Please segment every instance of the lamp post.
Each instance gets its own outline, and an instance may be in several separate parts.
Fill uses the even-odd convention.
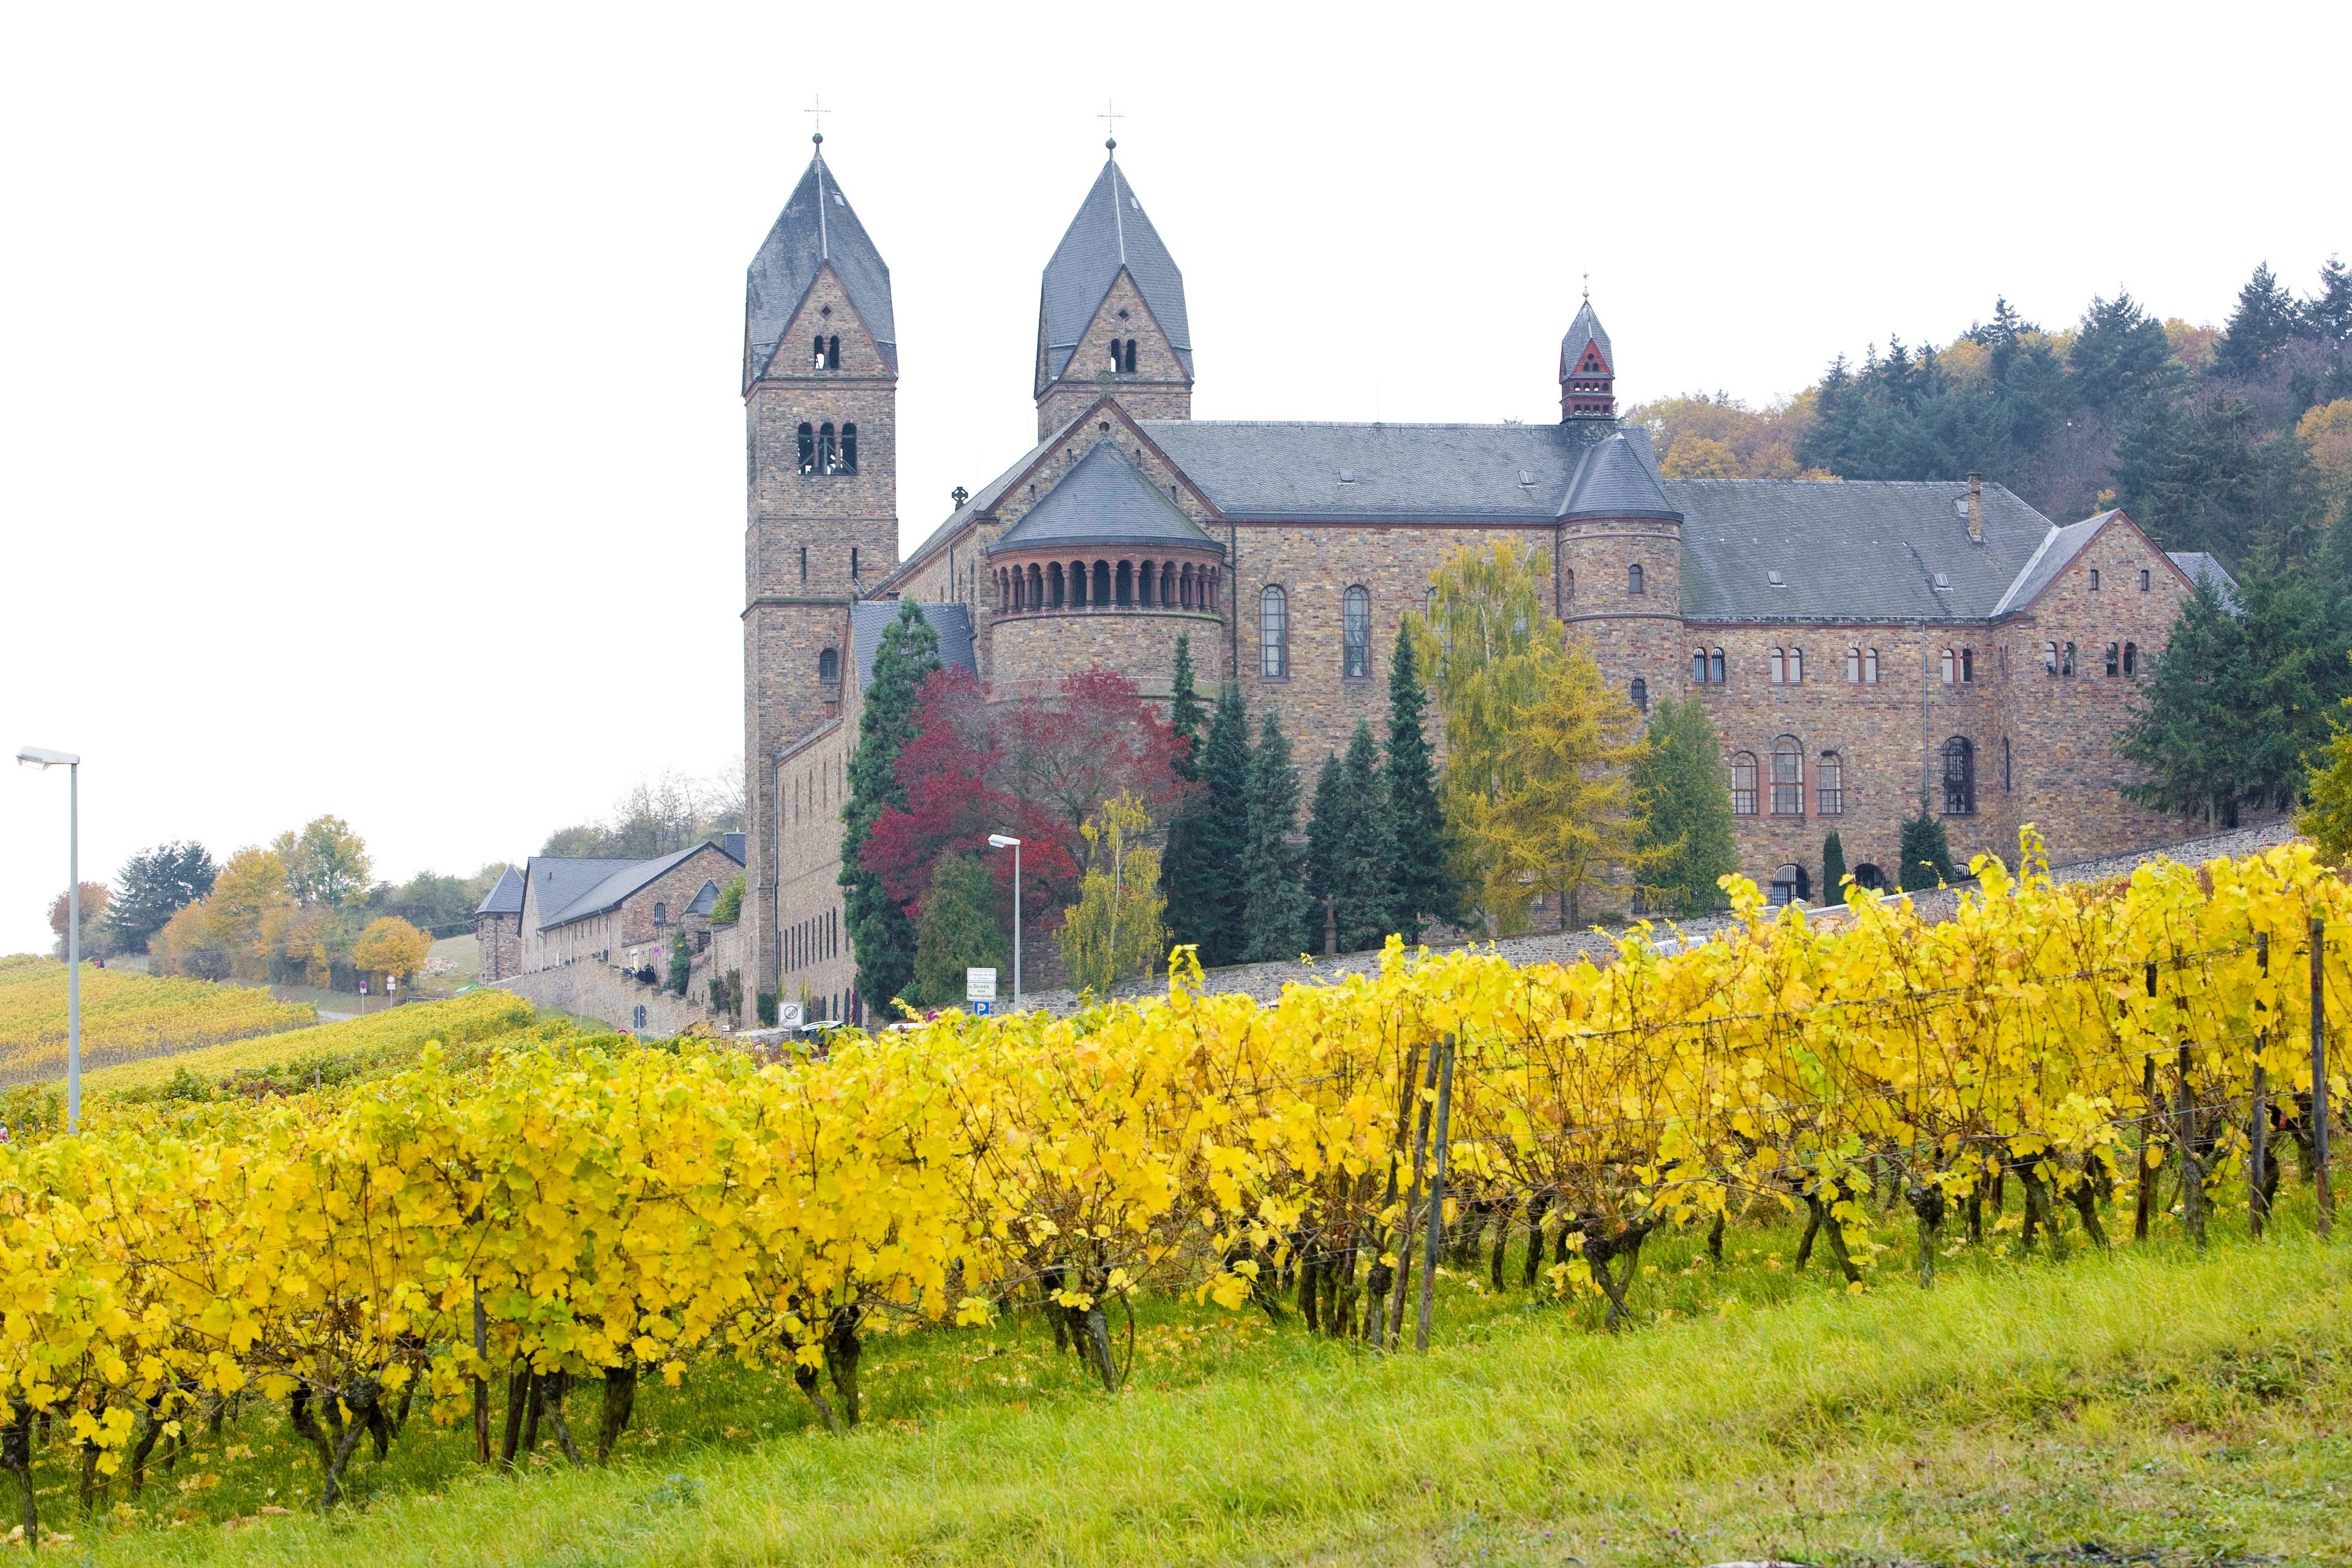
[[[1000,834],[992,834],[987,840],[991,847],[1000,849],[1009,847],[1013,850],[1015,866],[1013,951],[1013,1010],[1017,1012],[1021,1005],[1022,910],[1021,868],[1022,838]]]
[[[67,1125],[68,1132],[78,1132],[80,1099],[80,1026],[79,942],[80,910],[78,856],[78,755],[27,745],[20,749],[16,758],[22,765],[44,770],[61,765],[68,770],[69,879],[67,940],[68,975],[68,1037]]]

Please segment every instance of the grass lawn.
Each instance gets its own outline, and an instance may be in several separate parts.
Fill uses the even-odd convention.
[[[873,1341],[865,1358],[866,1425],[845,1439],[824,1435],[791,1384],[737,1370],[667,1389],[650,1376],[611,1468],[573,1472],[546,1441],[520,1479],[477,1472],[467,1432],[415,1417],[386,1462],[354,1462],[358,1504],[326,1521],[307,1514],[319,1472],[277,1406],[252,1405],[125,1501],[123,1481],[86,1517],[72,1500],[71,1452],[55,1444],[36,1463],[47,1521],[78,1538],[64,1552],[104,1563],[353,1562],[372,1567],[891,1563],[982,1564],[1277,1563],[1684,1565],[1779,1554],[1804,1563],[2352,1563],[2352,1242],[2313,1240],[2300,1188],[2271,1242],[2249,1244],[2237,1220],[2202,1258],[2174,1239],[2057,1264],[1958,1248],[1924,1296],[1889,1250],[1866,1291],[1848,1292],[1823,1266],[1791,1273],[1792,1231],[1736,1229],[1720,1269],[1684,1236],[1653,1242],[1634,1332],[1599,1333],[1592,1311],[1444,1286],[1433,1352],[1385,1358],[1249,1316],[1156,1300],[1144,1306],[1128,1390],[1106,1396],[1032,1318]],[[597,1386],[574,1392],[573,1431],[593,1432]]]

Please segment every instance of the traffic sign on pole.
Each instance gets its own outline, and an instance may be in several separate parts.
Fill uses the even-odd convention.
[[[972,1003],[992,1003],[996,997],[997,971],[992,967],[969,967],[967,971],[967,1001]]]

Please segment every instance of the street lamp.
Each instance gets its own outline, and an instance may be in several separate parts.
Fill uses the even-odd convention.
[[[1018,1012],[1021,1002],[1021,952],[1022,932],[1021,864],[1022,838],[1001,834],[991,834],[987,841],[991,847],[1000,849],[1010,847],[1013,850],[1015,865],[1013,954],[1013,1010]]]
[[[80,1026],[79,941],[80,909],[78,857],[78,755],[27,745],[19,749],[17,759],[22,765],[45,770],[60,765],[68,769],[69,827],[69,865],[67,943],[68,973],[68,1038],[67,1131],[78,1132],[80,1099]]]

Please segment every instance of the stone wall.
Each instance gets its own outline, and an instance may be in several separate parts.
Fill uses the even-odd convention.
[[[773,989],[782,1002],[798,1000],[821,1005],[819,1011],[837,1009],[855,984],[856,968],[846,934],[844,892],[838,882],[846,762],[856,739],[853,721],[845,721],[788,752],[779,764],[775,778],[779,834],[777,880],[772,896],[778,933],[776,968],[760,988],[746,974],[747,1008],[755,1005],[757,989]]]
[[[510,991],[539,1007],[551,1008],[601,1021],[625,1032],[631,1028],[635,1006],[643,1005],[647,1012],[646,1032],[649,1037],[667,1037],[682,1032],[691,1024],[713,1024],[715,1016],[692,994],[684,999],[660,987],[645,985],[613,965],[589,959],[546,969],[499,983],[499,988]]]
[[[485,983],[493,983],[519,973],[521,966],[520,917],[517,913],[477,916],[475,923],[479,958],[479,978]]]
[[[1009,701],[1033,693],[1050,695],[1066,674],[1091,668],[1109,670],[1134,679],[1145,698],[1166,700],[1171,689],[1175,642],[1180,635],[1189,635],[1197,690],[1209,701],[1226,677],[1227,641],[1222,616],[1206,612],[1115,607],[1102,610],[1052,611],[997,618],[992,631],[990,697]]]
[[[1655,519],[1578,520],[1563,525],[1556,586],[1568,632],[1590,646],[1612,688],[1643,709],[1664,698],[1680,695],[1688,681],[1689,663],[1684,637],[1679,590],[1680,524]],[[1641,593],[1633,592],[1633,570],[1641,571]]]
[[[1038,437],[1042,440],[1062,427],[1103,395],[1115,397],[1132,417],[1142,419],[1189,419],[1191,380],[1130,277],[1122,272],[1111,286],[1060,377],[1038,397]],[[1108,349],[1114,339],[1136,342],[1135,371],[1114,369]],[[1043,378],[1045,345],[1040,342],[1040,370]]]

